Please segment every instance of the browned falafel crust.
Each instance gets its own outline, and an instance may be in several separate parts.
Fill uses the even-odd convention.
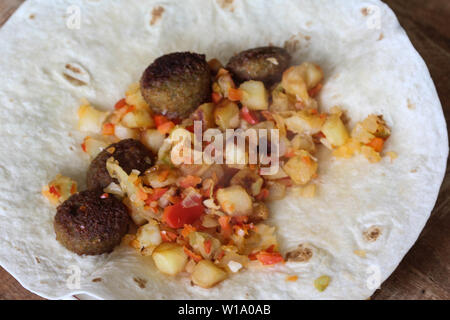
[[[269,46],[267,47],[260,47],[243,51],[232,57],[226,67],[233,75],[234,78],[239,82],[250,80],[254,80],[261,81],[268,85],[280,80],[283,72],[289,65],[291,60],[291,57],[285,49],[279,47]]]
[[[127,233],[130,222],[131,221],[126,206],[112,195],[104,196],[101,189],[95,190],[87,190],[73,195],[58,207],[54,220],[54,228],[56,235],[56,239],[67,249],[80,255],[95,255],[110,252],[120,243],[123,236]]]
[[[176,52],[161,56],[154,61],[144,72],[141,79],[141,91],[142,95],[153,111],[164,115],[171,119],[180,118],[185,118],[201,104],[206,101],[211,99],[211,76],[209,66],[205,59],[205,55],[188,52]]]
[[[117,182],[117,180],[111,178],[106,168],[106,161],[111,157],[118,161],[122,169],[129,175],[133,169],[139,170],[141,173],[143,172],[152,165],[153,153],[139,141],[134,139],[126,139],[119,142],[112,144],[99,153],[95,159],[91,163],[87,172],[87,185],[89,189],[105,188],[112,182]]]

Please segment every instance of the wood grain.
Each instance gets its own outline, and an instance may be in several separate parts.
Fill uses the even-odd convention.
[[[450,299],[450,169],[447,168],[446,178],[441,188],[440,194],[431,216],[418,241],[405,257],[399,266],[389,279],[382,284],[381,289],[374,294],[373,299]],[[450,0],[386,0],[385,2],[394,10],[414,45],[426,62],[436,85],[443,106],[448,128],[450,116]],[[41,299],[40,297],[27,291],[11,276],[0,267],[0,299]],[[0,27],[23,1],[19,0],[0,0]]]

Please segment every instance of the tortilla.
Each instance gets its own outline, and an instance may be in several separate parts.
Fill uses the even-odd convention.
[[[3,142],[0,146],[0,216],[0,264],[17,278],[24,287],[46,298],[60,298],[83,292],[97,298],[142,299],[363,299],[369,297],[380,283],[389,276],[418,237],[435,203],[444,174],[448,150],[447,131],[440,102],[426,66],[411,44],[392,11],[380,1],[262,1],[155,1],[125,0],[112,2],[79,0],[46,2],[29,0],[23,4],[0,31],[2,45],[0,67],[3,78],[0,88],[0,134]],[[269,44],[287,46],[295,62],[314,61],[324,68],[326,82],[318,100],[325,111],[338,104],[347,112],[351,127],[371,113],[382,114],[393,131],[385,149],[397,152],[398,158],[391,162],[386,156],[380,163],[372,164],[362,157],[339,161],[324,149],[320,155],[319,195],[311,199],[291,197],[271,205],[271,223],[276,225],[282,254],[303,244],[312,250],[312,258],[302,262],[289,262],[281,266],[241,272],[210,290],[191,285],[187,277],[168,277],[158,272],[150,258],[140,257],[132,250],[122,246],[109,255],[81,257],[68,251],[56,241],[52,225],[55,210],[40,194],[41,187],[59,173],[75,178],[81,191],[84,187],[88,160],[79,147],[83,137],[76,130],[76,112],[80,99],[85,98],[103,109],[111,109],[130,83],[137,81],[145,67],[161,54],[187,50],[206,54],[208,59],[217,58],[225,63],[234,52]],[[331,277],[329,285],[322,293],[314,287],[314,279],[324,275]],[[285,281],[289,275],[298,275],[298,281]],[[82,22],[77,29],[77,11]]]

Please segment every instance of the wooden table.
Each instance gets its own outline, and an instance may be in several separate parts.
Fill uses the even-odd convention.
[[[374,295],[372,299],[450,299],[450,170],[447,169],[446,177],[442,186],[439,197],[431,217],[417,242],[405,257],[397,269]],[[397,15],[402,25],[406,30],[416,48],[425,60],[429,68],[435,83],[443,106],[447,121],[447,127],[449,127],[450,109],[450,0],[386,0]],[[42,299],[27,291],[12,277],[0,267],[0,299]],[[1,0],[0,5],[0,27],[7,19],[24,0]]]

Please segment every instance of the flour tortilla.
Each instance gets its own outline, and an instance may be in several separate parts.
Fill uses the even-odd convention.
[[[425,64],[411,44],[392,11],[380,1],[331,0],[289,1],[146,1],[138,0],[106,1],[26,1],[0,31],[1,48],[0,121],[0,180],[0,263],[28,289],[46,298],[59,298],[82,293],[98,298],[143,299],[366,299],[376,290],[376,280],[385,281],[417,239],[435,203],[444,174],[448,150],[447,131],[440,102]],[[325,111],[338,104],[347,111],[353,125],[371,113],[382,114],[392,128],[392,137],[387,141],[386,150],[396,152],[399,156],[391,163],[388,156],[376,165],[361,157],[345,160],[334,159],[326,149],[319,153],[320,173],[317,198],[288,198],[271,205],[271,223],[276,225],[282,253],[287,252],[306,242],[313,250],[313,257],[307,262],[290,262],[277,267],[239,273],[210,290],[192,286],[187,276],[169,277],[157,272],[150,258],[139,257],[130,249],[120,247],[109,255],[80,257],[66,250],[55,239],[52,223],[55,211],[40,194],[41,187],[59,173],[75,178],[82,190],[89,161],[79,146],[83,137],[76,129],[76,113],[81,97],[104,109],[110,109],[123,95],[128,85],[138,80],[145,67],[161,54],[184,50],[205,53],[208,59],[215,57],[225,63],[234,52],[268,44],[285,45],[292,51],[294,62],[314,61],[323,67],[326,81],[319,99]],[[67,64],[82,68],[85,86],[62,75]],[[314,289],[314,279],[327,274],[332,280],[324,293]],[[375,242],[366,241],[362,233],[374,226],[382,231]],[[81,29],[68,29],[66,22],[76,23],[69,14],[80,8]],[[285,282],[286,275],[298,275],[297,282]],[[77,270],[80,274],[80,287],[75,289]],[[355,254],[355,250],[366,253],[366,257]],[[146,283],[141,289],[137,282]]]

